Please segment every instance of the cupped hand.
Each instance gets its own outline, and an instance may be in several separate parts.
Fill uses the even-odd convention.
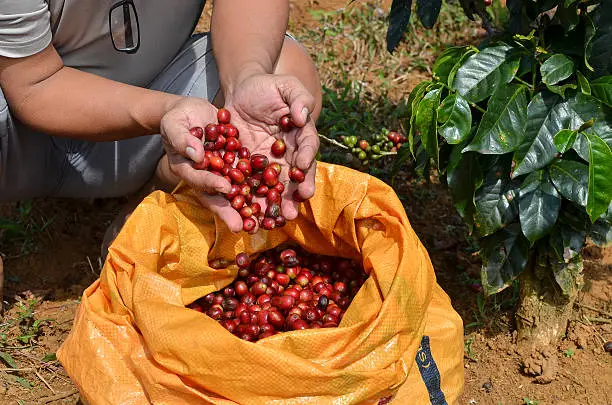
[[[240,143],[248,148],[252,154],[262,154],[268,156],[270,162],[276,162],[282,167],[279,179],[285,186],[281,205],[282,215],[288,220],[296,219],[298,212],[298,203],[292,196],[296,188],[301,199],[311,198],[315,191],[316,157],[319,147],[319,140],[315,124],[310,115],[315,106],[315,99],[295,77],[283,75],[260,74],[252,76],[242,81],[226,99],[225,108],[230,111],[232,124],[240,130]],[[285,155],[279,158],[273,156],[271,152],[272,144],[278,139],[282,139],[286,145]],[[290,182],[288,173],[293,166],[301,169],[305,175],[305,180],[301,183]],[[289,114],[294,127],[290,131],[284,132],[279,125],[280,119]],[[265,199],[257,199],[264,211],[266,207]]]
[[[228,193],[231,189],[231,185],[227,180],[208,171],[195,169],[194,162],[201,162],[205,156],[202,140],[189,131],[193,128],[198,127],[203,128],[209,123],[217,121],[217,108],[207,101],[197,98],[183,98],[172,106],[172,107],[163,117],[160,124],[160,132],[168,158],[170,170],[180,179],[197,191],[201,203],[228,224],[231,229],[237,231],[237,226],[232,215],[233,210],[225,199],[213,198],[208,193]]]
[[[318,135],[310,113],[314,108],[314,98],[295,77],[263,74],[250,77],[241,82],[227,98],[225,108],[231,113],[231,122],[239,131],[239,141],[253,153],[266,155],[271,163],[276,161],[281,167],[280,181],[285,185],[281,205],[282,215],[288,220],[296,219],[299,203],[292,196],[296,189],[301,199],[307,199],[314,195],[315,188],[316,156],[319,146]],[[227,180],[206,170],[198,170],[193,167],[194,162],[201,162],[204,157],[203,141],[189,131],[195,127],[204,128],[208,123],[217,123],[217,109],[207,101],[195,98],[185,98],[175,104],[163,118],[161,124],[161,133],[167,153],[171,171],[198,192],[198,197],[203,206],[209,209],[223,221],[233,233],[243,230],[243,220],[223,194],[231,191],[231,185]],[[277,158],[271,154],[272,143],[281,138],[286,143],[286,151],[283,157]],[[290,182],[288,174],[291,167],[297,167],[305,173],[305,180],[301,184]],[[294,128],[285,132],[279,127],[280,118],[289,114]],[[265,199],[256,197],[255,201],[260,204],[264,213],[267,207]]]

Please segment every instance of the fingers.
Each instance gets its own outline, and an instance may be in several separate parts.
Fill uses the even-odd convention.
[[[296,136],[297,150],[294,163],[299,169],[306,171],[312,164],[315,160],[316,155],[319,149],[320,143],[317,131],[311,119]]]
[[[307,200],[314,196],[315,190],[316,166],[316,161],[312,161],[311,165],[305,172],[306,177],[303,182],[298,184],[293,182],[288,183],[281,204],[283,215],[289,222],[298,216],[300,202],[295,201],[293,198],[293,194],[296,189],[302,200]]]
[[[307,123],[311,113],[315,107],[315,98],[308,91],[298,79],[288,76],[278,76],[280,83],[278,87],[282,98],[290,108],[291,116],[292,120],[296,126],[303,127]]]
[[[179,103],[163,117],[160,123],[160,127],[162,138],[169,152],[174,152],[195,162],[201,162],[204,157],[204,148],[201,140],[189,131],[195,127],[203,128],[216,117],[216,109],[209,103],[203,100],[195,98],[186,98]]]
[[[316,160],[313,160],[310,167],[305,171],[305,178],[304,182],[300,183],[297,189],[299,194],[302,199],[309,199],[313,197],[315,193],[316,169],[316,164],[317,164]]]
[[[298,212],[298,203],[293,200],[289,198],[290,199],[283,199],[281,203],[281,207],[283,215],[287,221],[291,221],[297,218]]]
[[[197,170],[192,167],[193,162],[175,153],[175,154],[169,156],[169,160],[170,166],[174,173],[186,182],[188,185],[197,190],[201,190],[214,191],[222,193],[229,193],[231,190],[231,185],[226,179],[211,172],[206,170]]]
[[[178,154],[195,162],[201,162],[204,157],[204,150],[202,141],[190,133],[190,127],[186,121],[177,117],[171,115],[163,118],[161,125],[161,132],[164,143],[170,155],[172,153]]]
[[[222,196],[211,196],[205,193],[201,193],[198,197],[201,204],[224,222],[233,233],[237,233],[243,231],[243,220],[239,213],[231,207],[230,202]]]

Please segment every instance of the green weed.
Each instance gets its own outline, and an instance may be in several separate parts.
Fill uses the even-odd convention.
[[[15,245],[18,249],[18,253],[15,257],[27,255],[36,250],[36,243],[39,235],[47,231],[48,227],[52,224],[54,217],[49,219],[43,216],[35,217],[32,211],[33,207],[31,201],[26,201],[17,205],[15,217],[6,218],[0,218],[0,251],[11,249]]]

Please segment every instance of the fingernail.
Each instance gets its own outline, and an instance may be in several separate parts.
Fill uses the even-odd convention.
[[[302,110],[302,114],[305,122],[308,119],[309,111],[307,107],[305,107]]]
[[[196,152],[194,148],[189,146],[186,149],[186,153],[191,160],[196,161]]]

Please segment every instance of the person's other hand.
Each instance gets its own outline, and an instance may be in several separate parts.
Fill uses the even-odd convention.
[[[315,99],[295,77],[281,75],[261,74],[252,76],[242,81],[226,99],[225,108],[231,112],[231,123],[240,130],[240,142],[250,150],[251,154],[265,154],[271,163],[276,162],[280,164],[282,170],[278,180],[285,185],[281,205],[282,215],[288,220],[296,219],[298,211],[298,203],[291,196],[296,189],[302,199],[310,199],[315,193],[316,155],[319,148],[318,134],[310,114],[315,105]],[[271,146],[278,139],[282,139],[286,145],[285,155],[281,158],[274,157],[271,152]],[[291,167],[297,167],[305,173],[305,180],[301,183],[290,182],[288,174]],[[280,118],[289,114],[294,125],[293,129],[284,133],[279,126]],[[265,198],[256,198],[264,212],[267,206]],[[240,218],[236,212],[236,221]]]
[[[160,124],[160,131],[166,151],[170,170],[179,178],[195,190],[202,205],[210,210],[223,221],[234,232],[240,232],[243,227],[241,217],[231,206],[229,201],[219,193],[228,193],[231,189],[230,183],[224,178],[206,170],[198,170],[193,167],[194,162],[201,162],[204,157],[204,150],[203,141],[189,131],[195,127],[204,128],[208,123],[217,123],[217,110],[210,102],[197,98],[184,98],[175,104],[163,117]]]

